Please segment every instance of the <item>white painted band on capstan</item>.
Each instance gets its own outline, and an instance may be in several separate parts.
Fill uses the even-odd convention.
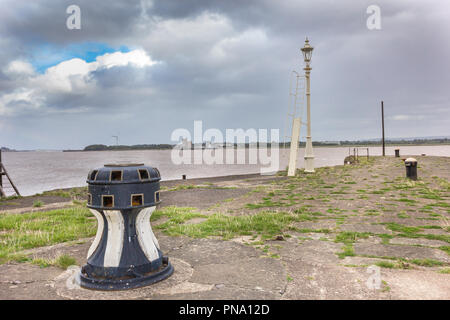
[[[104,225],[104,221],[103,217],[98,211],[93,209],[89,209],[92,214],[97,218],[97,224],[98,224],[96,236],[93,242],[90,247],[87,256],[87,260],[94,253],[98,246],[102,237]]]
[[[155,209],[155,205],[141,210],[138,215],[136,219],[136,230],[138,241],[144,253],[149,261],[153,261],[159,258],[159,254],[157,248],[159,248],[159,244],[155,237],[151,228],[150,219],[151,215]]]
[[[120,211],[116,210],[105,210],[104,213],[107,221],[108,227],[107,243],[105,252],[104,261],[104,267],[118,267],[120,262],[121,257],[123,248],[124,230],[124,220]]]

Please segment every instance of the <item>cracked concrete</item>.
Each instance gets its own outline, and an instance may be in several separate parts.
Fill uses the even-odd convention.
[[[231,216],[250,214],[271,210],[292,212],[308,204],[308,210],[321,214],[308,216],[305,221],[296,222],[276,240],[262,240],[260,235],[240,235],[228,242],[214,237],[200,239],[183,236],[171,237],[160,230],[154,229],[162,250],[174,264],[175,272],[169,279],[148,287],[121,292],[101,292],[82,289],[70,285],[76,266],[65,271],[53,266],[44,268],[28,263],[9,263],[0,265],[0,299],[250,299],[450,299],[450,274],[440,273],[450,266],[450,257],[443,248],[448,246],[448,231],[450,213],[445,205],[435,205],[437,200],[417,197],[417,191],[423,191],[421,183],[409,188],[402,187],[406,182],[395,177],[404,177],[404,169],[395,158],[377,159],[374,165],[367,167],[337,167],[318,172],[318,180],[302,176],[295,179],[283,177],[262,177],[253,175],[168,182],[167,187],[175,187],[179,184],[199,184],[212,183],[219,188],[190,189],[164,192],[164,205],[191,206],[206,214],[229,212]],[[92,238],[30,250],[25,253],[37,258],[53,258],[61,254],[68,254],[75,258],[78,267],[84,264]],[[438,176],[448,182],[450,171],[450,162],[447,158],[431,157],[420,157],[422,183],[428,188],[438,188],[441,181],[432,176]],[[430,259],[443,265],[424,267],[408,262],[408,269],[392,268],[379,268],[379,287],[373,288],[368,285],[374,275],[368,267],[382,263],[397,263],[414,259]],[[256,209],[245,207],[246,203],[257,204],[266,196],[276,201],[295,194],[298,199],[280,207],[264,207]],[[386,222],[394,222],[402,226],[434,226],[421,229],[417,234],[398,236],[402,232],[390,230]],[[442,191],[439,195],[441,203],[448,203],[449,191]],[[344,232],[354,236],[338,242],[336,238]],[[350,246],[353,251],[339,258],[345,246]],[[204,223],[205,218],[188,221],[193,225]],[[416,202],[397,201],[401,198],[415,199]],[[164,217],[152,223],[155,225],[169,219]],[[383,257],[398,258],[403,260],[382,259]],[[384,189],[383,194],[370,193]],[[400,212],[406,213],[402,218],[398,216]],[[222,189],[232,186],[238,189]],[[314,232],[320,228],[324,232]]]

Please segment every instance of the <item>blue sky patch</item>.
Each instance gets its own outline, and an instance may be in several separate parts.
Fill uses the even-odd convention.
[[[79,58],[84,60],[87,62],[91,62],[95,61],[97,56],[100,56],[105,54],[119,51],[125,53],[131,51],[127,46],[123,45],[119,47],[112,47],[104,43],[92,42],[84,42],[86,43],[71,44],[64,47],[57,46],[50,44],[44,44],[34,49],[31,58],[31,63],[37,72],[44,73],[48,68],[56,65],[63,61],[69,60],[75,58]]]

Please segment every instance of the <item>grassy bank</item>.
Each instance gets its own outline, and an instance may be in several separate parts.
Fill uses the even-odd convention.
[[[4,263],[11,260],[20,261],[29,261],[28,257],[21,253],[23,250],[46,246],[87,237],[94,236],[96,231],[96,220],[86,208],[80,207],[32,213],[18,214],[0,214],[0,263]]]

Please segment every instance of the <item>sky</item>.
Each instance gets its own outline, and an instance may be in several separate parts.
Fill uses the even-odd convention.
[[[307,36],[314,48],[311,67],[311,106],[312,140],[319,141],[371,139],[381,136],[380,102],[384,100],[386,137],[450,136],[450,2],[446,0],[216,0],[147,0],[111,1],[0,0],[0,146],[18,149],[79,149],[91,144],[115,144],[118,135],[120,144],[176,143],[170,139],[174,129],[183,128],[193,132],[194,120],[203,120],[203,128],[232,129],[279,129],[282,139],[290,103],[289,88],[293,69],[303,74],[304,63],[300,50]],[[80,29],[69,29],[66,23],[72,12],[65,12],[71,4],[80,7]],[[373,22],[373,11],[367,10],[373,4],[379,8],[379,28],[368,28],[368,20]],[[301,133],[302,141],[306,131],[303,126]]]

